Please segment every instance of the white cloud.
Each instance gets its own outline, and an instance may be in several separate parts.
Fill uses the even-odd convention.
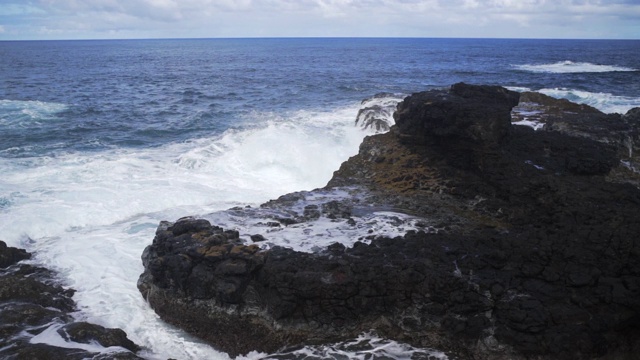
[[[0,3],[0,15],[5,16],[19,16],[33,14],[44,14],[44,11],[37,7],[29,4],[25,4],[16,2],[3,3],[5,4]]]
[[[640,3],[636,0],[367,0],[37,0],[27,2],[16,0],[0,0],[0,20],[8,31],[1,35],[0,40],[10,35],[31,38],[42,36],[44,28],[53,37],[70,38],[97,37],[186,37],[307,36],[370,36],[475,37],[479,36],[492,37],[594,37],[596,33],[605,37],[640,37]]]

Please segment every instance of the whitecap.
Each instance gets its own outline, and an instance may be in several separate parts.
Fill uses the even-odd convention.
[[[619,113],[623,114],[632,108],[640,106],[640,98],[634,97],[614,95],[609,93],[598,93],[566,88],[544,88],[536,91],[555,98],[563,98],[576,103],[585,104],[593,107],[605,113]]]
[[[526,71],[541,73],[589,73],[612,72],[619,72],[640,71],[640,70],[632,68],[621,66],[612,65],[596,64],[585,62],[575,62],[567,60],[558,62],[545,64],[531,64],[513,65],[516,69]]]
[[[38,124],[38,122],[56,119],[56,115],[69,107],[65,104],[50,102],[36,101],[6,100],[0,100],[0,126],[5,126],[14,127],[18,126],[23,127],[30,127]]]

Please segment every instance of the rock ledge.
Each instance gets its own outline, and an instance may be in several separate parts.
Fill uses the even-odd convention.
[[[437,232],[409,231],[405,236],[392,239],[373,235],[349,248],[337,243],[315,253],[302,253],[279,247],[261,251],[257,244],[244,243],[235,231],[225,230],[201,219],[185,218],[172,223],[161,222],[153,242],[143,253],[144,271],[137,286],[160,317],[200,337],[233,356],[254,350],[270,352],[289,346],[340,341],[374,329],[381,336],[418,346],[442,349],[454,357],[480,359],[631,359],[640,349],[640,245],[636,239],[640,231],[640,190],[620,176],[612,180],[611,173],[620,166],[620,144],[596,136],[582,136],[552,129],[541,131],[511,124],[511,110],[518,102],[519,94],[500,87],[457,84],[446,90],[436,90],[412,95],[399,104],[391,132],[365,138],[358,153],[338,169],[326,188],[357,186],[370,194],[360,201],[375,206],[388,206],[439,224]],[[291,195],[268,203],[287,205]],[[630,124],[632,115],[612,117]],[[295,219],[315,218],[310,210]],[[586,109],[583,116],[593,116],[593,109]],[[259,242],[265,236],[253,236]]]

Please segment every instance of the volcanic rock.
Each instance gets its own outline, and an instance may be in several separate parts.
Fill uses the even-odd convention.
[[[29,259],[32,255],[28,253],[23,249],[20,249],[6,246],[6,242],[0,241],[0,268],[6,268],[22,260]]]
[[[371,330],[386,338],[403,341],[415,346],[442,349],[455,358],[492,359],[601,359],[632,358],[640,349],[640,243],[636,240],[640,230],[640,189],[628,183],[608,181],[621,160],[618,146],[597,136],[579,136],[556,130],[536,131],[526,127],[511,125],[510,110],[517,104],[518,94],[500,87],[457,84],[448,89],[414,94],[398,106],[392,131],[365,138],[358,153],[337,170],[326,188],[358,188],[361,203],[400,210],[437,224],[438,232],[408,231],[404,237],[389,238],[374,235],[349,247],[337,243],[315,253],[303,253],[280,247],[262,251],[255,245],[244,245],[237,232],[222,229],[201,219],[185,218],[173,223],[163,222],[142,257],[145,270],[137,283],[142,294],[163,319],[184,329],[233,356],[254,350],[272,352],[287,346],[330,343],[352,338]],[[305,208],[303,216],[293,217],[296,222],[312,221],[323,215],[346,220],[353,213],[347,201]],[[289,194],[264,206],[295,204],[302,194]],[[584,117],[595,113],[585,107]],[[633,120],[635,111],[624,117]]]
[[[101,359],[142,359],[134,354],[141,349],[131,341],[121,329],[108,329],[101,326],[84,322],[75,322],[72,315],[76,310],[75,304],[71,297],[75,291],[66,289],[56,283],[54,273],[45,268],[17,263],[21,260],[27,259],[32,256],[24,250],[6,246],[4,242],[0,241],[0,259],[9,259],[3,263],[7,268],[0,271],[0,359],[84,359],[88,358]],[[105,347],[116,346],[122,347],[123,351],[111,352],[107,355],[76,348],[71,344],[67,347],[59,347],[47,344],[30,342],[31,338],[51,328],[58,328],[57,333],[66,341],[89,344],[96,343]]]
[[[610,181],[629,183],[640,187],[640,108],[633,108],[623,115],[615,113],[607,114],[587,105],[573,103],[565,99],[556,99],[540,93],[532,92],[523,92],[521,96],[521,101],[512,113],[514,123],[526,122],[536,124],[546,131],[558,132],[572,136],[585,138],[608,144],[618,152],[617,156],[620,160],[608,175]]]
[[[435,136],[442,138],[458,137],[485,144],[496,144],[501,142],[508,134],[511,127],[511,109],[519,103],[519,93],[495,86],[473,86],[461,83],[452,86],[449,91],[432,90],[411,95],[398,105],[394,117],[399,134],[419,139]]]

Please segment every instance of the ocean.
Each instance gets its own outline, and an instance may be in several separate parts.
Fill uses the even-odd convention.
[[[532,90],[596,107],[602,111],[623,113],[640,105],[640,40],[401,39],[381,38],[280,38],[276,39],[205,39],[0,42],[0,239],[36,254],[32,262],[57,270],[61,283],[77,290],[73,298],[80,308],[76,318],[125,330],[131,339],[146,349],[141,355],[149,359],[229,359],[228,355],[215,350],[162,321],[145,302],[135,285],[143,270],[140,255],[151,242],[159,222],[190,215],[224,219],[224,210],[237,206],[256,205],[290,192],[323,187],[343,161],[356,154],[363,138],[376,132],[354,124],[363,100],[382,93],[372,101],[389,104],[413,92],[445,87],[457,82],[500,85],[519,91]],[[376,347],[375,354],[405,360],[423,352],[444,360],[448,356],[435,349],[417,349],[368,334],[362,334]],[[336,346],[298,349],[300,358],[310,354],[327,358],[364,358],[368,355]],[[59,344],[54,333],[32,340]],[[267,354],[252,353],[240,358],[257,359]]]

